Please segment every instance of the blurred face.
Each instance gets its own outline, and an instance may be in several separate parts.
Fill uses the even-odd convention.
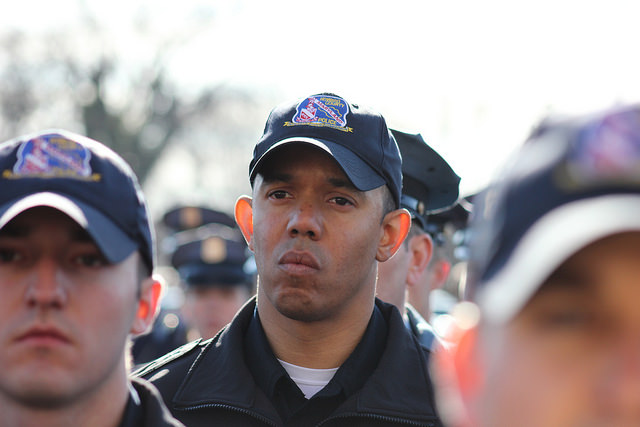
[[[640,426],[640,302],[640,233],[626,233],[605,238],[583,249],[570,258],[553,274],[516,318],[505,326],[488,325],[480,331],[479,368],[487,374],[479,391],[471,411],[479,426],[542,426],[549,427]]]
[[[52,408],[71,403],[99,389],[119,375],[125,375],[124,349],[127,336],[132,329],[137,308],[138,254],[134,253],[119,264],[110,265],[87,234],[67,216],[56,210],[48,208],[34,208],[19,215],[0,231],[0,367],[0,404],[10,402],[30,407]]]
[[[254,251],[259,275],[258,305],[268,304],[281,314],[292,319],[307,322],[319,321],[352,312],[370,311],[373,301],[376,272],[376,256],[384,231],[382,222],[383,200],[383,188],[362,192],[353,186],[335,160],[320,150],[300,145],[295,145],[278,150],[264,166],[255,181],[252,205],[253,215],[253,234],[249,241],[250,248]]]
[[[236,313],[248,299],[250,297],[248,289],[244,285],[230,286],[205,286],[191,286],[187,292],[184,308],[185,315],[189,324],[196,329],[202,338],[207,339],[212,337],[223,327],[230,322]]]

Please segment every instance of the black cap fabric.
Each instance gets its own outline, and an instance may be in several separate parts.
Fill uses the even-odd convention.
[[[52,130],[24,136],[0,144],[0,229],[22,212],[35,206],[50,206],[67,214],[86,230],[109,261],[113,263],[121,262],[137,249],[151,271],[154,265],[153,233],[143,195],[135,174],[124,160],[109,148],[94,140],[64,130]]]
[[[599,239],[618,232],[640,231],[640,116],[640,106],[631,106],[597,114],[561,120],[546,120],[534,133],[495,181],[474,200],[470,268],[470,283],[473,299],[477,301],[485,316],[496,321],[505,321],[517,314],[548,276],[569,257],[582,248]]]
[[[425,229],[432,237],[441,239],[441,235],[444,233],[445,229],[448,225],[452,226],[455,230],[465,229],[468,224],[469,218],[473,210],[473,207],[470,195],[459,199],[455,204],[444,210],[440,210],[435,213],[427,215],[427,224]]]
[[[250,275],[245,272],[244,265],[247,260],[246,243],[213,235],[206,238],[185,243],[177,247],[171,258],[171,265],[177,269],[182,280],[188,286],[235,286],[240,285],[249,287],[251,283]]]
[[[384,118],[379,114],[354,104],[350,104],[342,98],[333,94],[323,93],[280,105],[272,111],[266,123],[262,137],[255,147],[250,167],[250,180],[252,184],[265,158],[276,149],[290,143],[306,143],[324,150],[336,160],[355,187],[362,191],[372,190],[386,184],[389,188],[396,203],[396,207],[400,207],[400,196],[402,184],[401,159],[397,145],[386,125]]]
[[[401,202],[401,207],[406,208],[425,230],[428,221],[427,214],[434,211],[446,209],[456,202],[459,192],[459,186],[460,178],[443,158],[425,142],[420,134],[412,134],[390,129],[399,147],[402,157],[402,166],[403,182]]]

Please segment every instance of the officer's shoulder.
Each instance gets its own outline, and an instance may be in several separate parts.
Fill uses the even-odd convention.
[[[191,358],[188,356],[196,357],[200,352],[211,340],[207,340],[197,339],[181,346],[174,350],[144,365],[133,371],[132,376],[137,377],[145,377],[157,370],[183,358]]]

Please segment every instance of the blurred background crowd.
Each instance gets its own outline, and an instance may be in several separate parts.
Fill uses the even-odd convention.
[[[110,145],[133,166],[144,188],[157,229],[160,271],[168,283],[155,330],[141,340],[159,343],[153,353],[138,342],[133,352],[139,363],[162,354],[190,338],[214,334],[254,291],[255,277],[251,256],[233,221],[231,209],[237,197],[250,191],[246,178],[248,159],[272,105],[313,92],[331,91],[381,111],[391,127],[421,133],[461,177],[459,202],[450,210],[432,214],[429,232],[437,246],[429,269],[441,272],[430,289],[430,306],[422,306],[419,294],[408,299],[437,330],[446,328],[448,311],[464,292],[468,216],[473,207],[473,197],[541,118],[551,113],[577,113],[640,99],[640,87],[636,82],[640,67],[636,44],[640,36],[635,4],[619,0],[589,2],[544,0],[527,4],[494,0],[437,2],[399,1],[384,5],[363,1],[326,1],[303,7],[295,1],[119,1],[66,0],[51,2],[26,0],[3,6],[0,20],[0,140],[46,127],[67,128]],[[231,308],[227,319],[197,318],[197,312],[226,313],[221,309],[210,310],[214,300],[225,299]]]

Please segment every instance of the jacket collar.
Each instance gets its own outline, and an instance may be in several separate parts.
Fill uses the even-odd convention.
[[[376,303],[382,312],[389,326],[386,349],[381,358],[378,366],[360,391],[348,399],[339,411],[371,413],[407,418],[432,420],[435,416],[432,388],[427,369],[426,353],[408,331],[398,311],[392,306],[376,299]],[[246,303],[230,324],[209,343],[192,365],[185,379],[174,396],[173,403],[177,409],[202,405],[228,405],[254,411],[274,420],[278,419],[277,413],[261,390],[257,387],[251,374],[245,365],[242,347],[243,336],[255,309],[255,297]],[[425,401],[425,396],[431,397],[430,401]]]

